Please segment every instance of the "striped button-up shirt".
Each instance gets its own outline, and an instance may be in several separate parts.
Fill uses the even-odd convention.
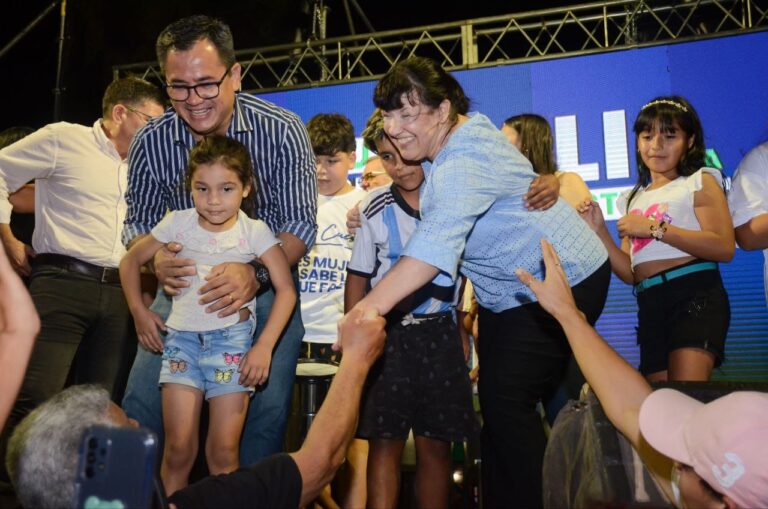
[[[275,235],[285,231],[301,239],[309,250],[315,241],[317,196],[315,159],[306,129],[297,115],[275,105],[248,94],[236,94],[233,117],[226,135],[239,141],[247,147],[252,157],[256,190],[255,217],[266,222]],[[168,210],[188,209],[194,207],[190,192],[184,187],[190,150],[196,144],[190,131],[182,119],[171,109],[161,117],[151,121],[136,135],[129,152],[129,170],[126,200],[128,207],[122,239],[127,246],[137,235],[147,234],[162,218]]]

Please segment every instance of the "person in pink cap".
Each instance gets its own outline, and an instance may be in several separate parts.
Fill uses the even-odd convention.
[[[586,320],[575,304],[567,279],[554,248],[543,238],[541,244],[546,270],[545,281],[538,280],[525,270],[517,269],[517,277],[534,292],[540,304],[557,319],[563,328],[579,365],[611,422],[629,440],[670,501],[680,508],[768,508],[768,393],[742,391],[732,393],[705,404],[673,389],[653,390],[643,376],[614,351]]]
[[[672,476],[672,490],[677,501],[681,498],[681,490],[686,482],[705,495],[712,495],[726,503],[726,507],[758,508],[768,506],[768,394],[748,391],[735,392],[705,404],[678,391],[670,389],[659,389],[647,397],[640,409],[639,421],[642,435],[651,446],[676,462]]]

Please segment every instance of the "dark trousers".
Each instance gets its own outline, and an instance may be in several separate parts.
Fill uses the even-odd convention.
[[[41,327],[22,386],[0,440],[0,451],[4,452],[10,434],[17,424],[36,407],[63,389],[65,385],[90,383],[101,385],[109,391],[113,399],[120,402],[136,347],[135,328],[120,285],[103,283],[95,279],[54,266],[39,265],[34,268],[29,289],[41,321]]]
[[[480,307],[479,316],[479,357],[481,368],[479,383],[479,392],[483,423],[481,452],[483,500],[483,507],[517,507],[534,508],[542,506],[542,464],[546,440],[540,416],[535,409],[540,399],[560,383],[572,353],[562,328],[538,303],[531,303],[498,313]],[[610,267],[607,263],[572,290],[579,308],[593,325],[602,312],[610,279]]]

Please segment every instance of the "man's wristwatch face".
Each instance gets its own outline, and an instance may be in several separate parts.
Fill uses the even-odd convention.
[[[255,278],[262,286],[270,281],[270,277],[268,269],[264,265],[260,265],[255,268]]]

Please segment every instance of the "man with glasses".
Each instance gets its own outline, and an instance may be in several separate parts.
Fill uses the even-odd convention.
[[[386,172],[379,156],[374,156],[367,159],[360,180],[360,185],[365,191],[369,191],[378,187],[391,184],[392,180]]]
[[[42,324],[23,385],[1,440],[0,451],[4,451],[6,433],[30,411],[64,387],[66,382],[101,384],[116,401],[121,398],[136,343],[134,327],[119,281],[118,264],[125,251],[120,239],[126,207],[124,197],[127,181],[126,157],[133,135],[151,118],[162,114],[164,98],[158,88],[136,77],[113,81],[106,89],[102,103],[102,117],[89,126],[61,122],[48,125],[0,151],[0,237],[13,268],[21,275],[31,276],[30,291]],[[31,180],[36,182],[35,212],[36,224],[30,247],[15,238],[9,226],[12,207],[8,196]]]
[[[255,187],[255,216],[267,223],[279,239],[290,265],[294,267],[314,242],[317,192],[314,158],[305,127],[295,114],[250,95],[237,93],[240,87],[241,66],[236,62],[230,28],[221,21],[204,16],[193,16],[176,21],[164,29],[158,37],[156,51],[173,107],[160,120],[141,132],[132,146],[129,159],[128,209],[123,239],[126,246],[148,233],[162,218],[166,211],[191,208],[193,203],[184,183],[189,152],[198,141],[208,134],[226,135],[239,141],[249,149],[253,160]],[[252,398],[242,440],[240,462],[245,465],[281,450],[299,347],[304,332],[298,307],[273,353],[269,380]],[[213,268],[200,297],[209,311],[224,316],[235,313],[259,291],[257,302],[257,338],[265,323],[275,295],[268,285],[268,272],[257,265],[228,263]],[[132,369],[123,405],[128,415],[162,436],[160,393],[158,382],[161,357],[140,348]],[[184,278],[195,274],[195,261],[176,257],[180,245],[172,243],[155,255],[154,266],[159,281],[171,295],[190,284]],[[152,309],[165,318],[170,308],[170,299],[160,291]]]

